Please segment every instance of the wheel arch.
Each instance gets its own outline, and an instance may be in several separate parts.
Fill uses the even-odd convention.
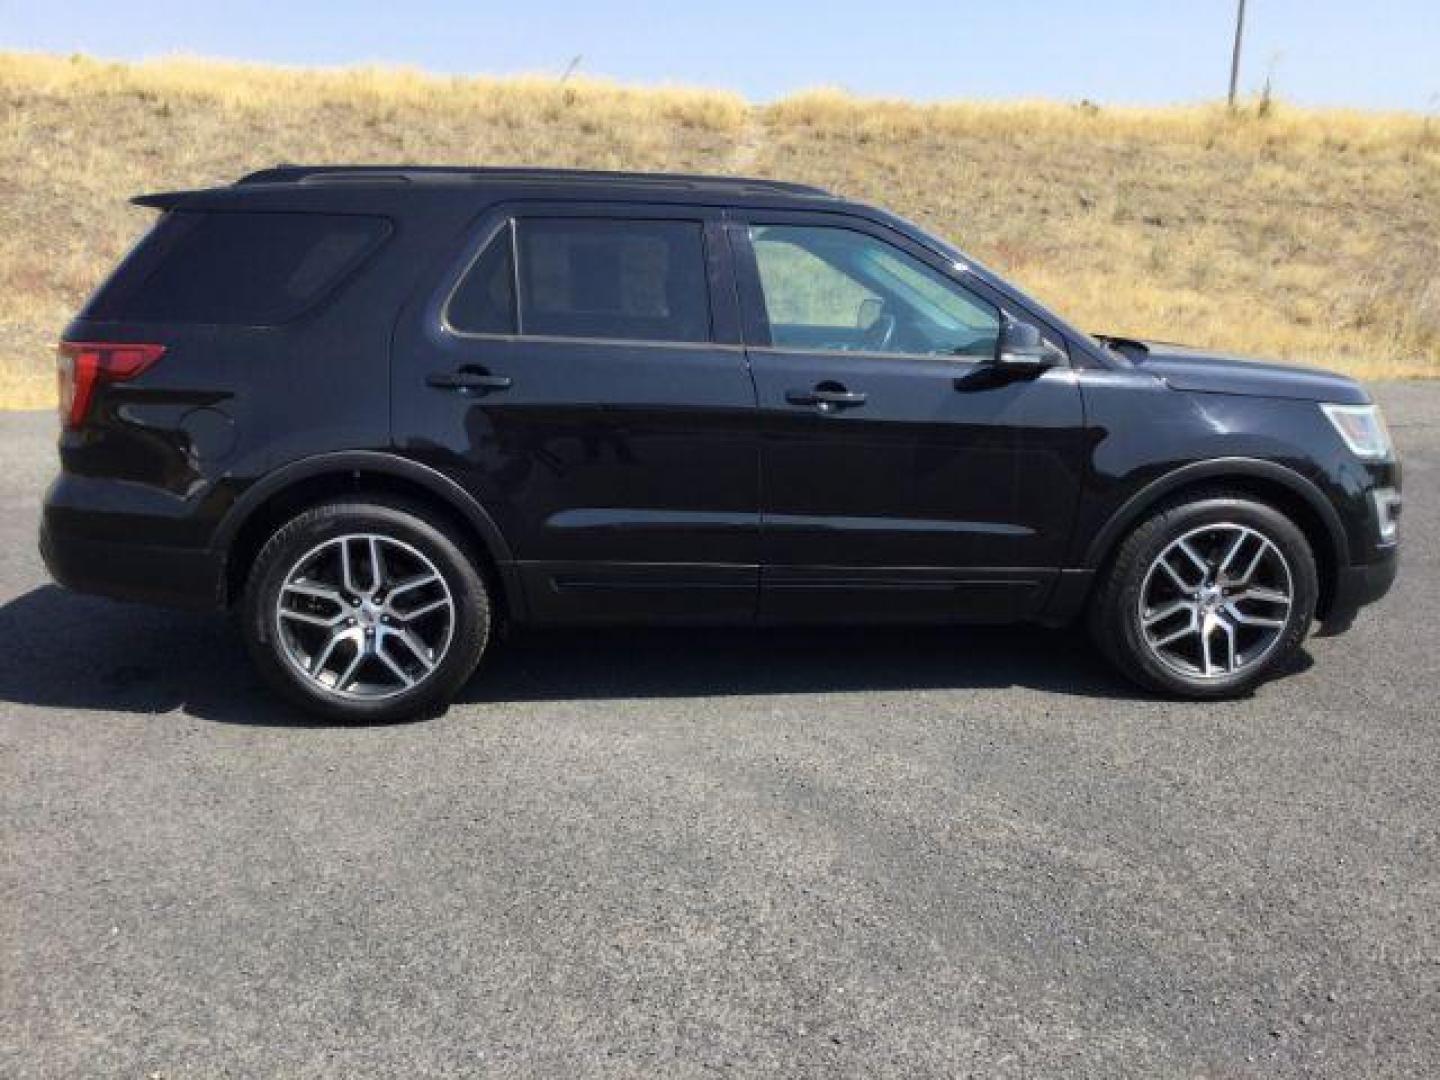
[[[1086,549],[1083,568],[1101,572],[1109,563],[1125,537],[1160,505],[1183,500],[1188,493],[1221,487],[1251,496],[1285,513],[1302,530],[1315,556],[1320,586],[1317,617],[1324,617],[1334,596],[1340,568],[1349,564],[1349,543],[1338,513],[1312,481],[1284,465],[1259,459],[1232,458],[1193,463],[1174,470],[1153,481],[1129,498],[1107,521]]]
[[[370,493],[397,495],[414,500],[450,521],[473,545],[482,570],[492,581],[502,613],[514,619],[524,618],[523,596],[509,545],[492,517],[468,492],[437,470],[398,455],[369,451],[354,451],[318,455],[285,465],[245,491],[224,518],[211,545],[223,567],[220,583],[222,605],[228,607],[241,594],[249,569],[264,543],[278,525],[306,507],[332,497]]]

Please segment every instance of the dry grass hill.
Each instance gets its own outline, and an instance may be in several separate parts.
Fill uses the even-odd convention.
[[[589,81],[433,77],[401,70],[290,70],[182,59],[123,65],[85,58],[0,53],[0,405],[47,405],[52,398],[51,345],[71,313],[151,217],[125,202],[135,192],[228,182],[243,172],[278,161],[508,163],[740,173],[808,181],[894,209],[941,233],[1091,329],[1180,340],[1265,356],[1318,362],[1369,377],[1440,374],[1440,120],[1414,115],[1301,110],[1255,103],[1233,114],[1220,107],[1109,109],[1048,103],[921,105],[816,90],[761,107],[720,91],[636,89]]]

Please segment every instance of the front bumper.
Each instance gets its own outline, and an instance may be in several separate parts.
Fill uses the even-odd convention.
[[[1332,636],[1348,630],[1361,608],[1382,598],[1391,588],[1398,572],[1399,556],[1398,545],[1392,545],[1382,551],[1379,559],[1373,563],[1342,567],[1337,575],[1334,593],[1321,623],[1320,636]]]

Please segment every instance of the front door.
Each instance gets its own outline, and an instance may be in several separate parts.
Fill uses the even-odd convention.
[[[401,319],[393,362],[394,434],[401,451],[435,466],[465,485],[498,523],[518,562],[530,616],[535,621],[735,620],[754,617],[758,579],[758,463],[754,391],[740,343],[724,236],[717,217],[700,208],[608,206],[519,205],[481,222],[463,258],[436,286],[432,298]]]
[[[748,350],[760,406],[762,489],[761,615],[774,619],[881,619],[1006,620],[1038,612],[1061,566],[1078,500],[1083,429],[1079,389],[1066,365],[1028,376],[1005,376],[993,362],[1001,323],[1012,314],[992,291],[884,225],[835,214],[747,214],[728,228],[737,261]]]

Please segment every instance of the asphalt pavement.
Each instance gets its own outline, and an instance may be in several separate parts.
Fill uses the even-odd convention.
[[[1078,635],[1034,630],[588,632],[521,636],[500,646],[449,714],[426,723],[366,728],[320,727],[278,705],[256,682],[226,621],[80,598],[48,584],[35,548],[38,502],[55,463],[49,414],[0,414],[0,1074],[7,1077],[392,1076],[896,1077],[1435,1076],[1440,1073],[1440,679],[1435,640],[1440,577],[1440,382],[1378,386],[1405,461],[1404,556],[1398,588],[1343,637],[1311,641],[1296,670],[1240,702],[1206,705],[1151,699],[1114,676]]]

